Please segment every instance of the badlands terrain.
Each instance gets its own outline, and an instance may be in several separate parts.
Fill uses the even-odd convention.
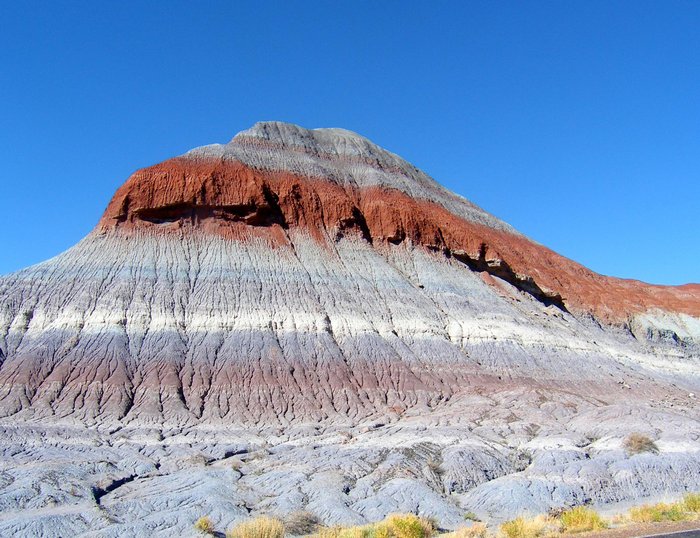
[[[310,511],[327,524],[361,524],[398,511],[433,517],[446,529],[462,525],[467,512],[489,521],[587,503],[603,507],[700,490],[700,285],[665,287],[601,276],[523,236],[507,224],[446,189],[406,161],[352,132],[267,122],[240,133],[227,144],[205,146],[133,174],[116,193],[93,232],[56,258],[0,278],[0,536],[195,536],[194,520],[207,513],[221,529],[252,515]],[[622,445],[630,433],[647,435],[659,451],[629,454]]]

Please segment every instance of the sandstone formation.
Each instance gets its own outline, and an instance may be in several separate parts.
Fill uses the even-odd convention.
[[[227,144],[206,146],[133,174],[116,193],[94,231],[62,255],[0,279],[0,535],[55,536],[194,536],[193,520],[209,513],[221,529],[253,512],[284,515],[304,508],[328,523],[361,523],[399,510],[436,517],[446,529],[460,524],[466,511],[493,520],[587,502],[609,504],[700,489],[700,423],[695,394],[700,394],[700,285],[665,287],[601,276],[523,236],[507,224],[446,189],[401,158],[346,130],[309,130],[283,123],[259,123]],[[628,455],[621,446],[631,431],[654,438],[660,452]]]

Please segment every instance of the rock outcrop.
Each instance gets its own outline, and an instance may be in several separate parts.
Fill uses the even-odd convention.
[[[195,518],[209,512],[221,527],[251,513],[311,510],[328,523],[358,523],[403,510],[434,516],[447,528],[458,524],[467,510],[491,519],[585,502],[606,504],[700,488],[700,424],[695,395],[700,393],[700,285],[665,287],[601,276],[533,241],[466,200],[447,191],[412,165],[353,133],[337,129],[308,130],[282,123],[259,123],[224,145],[206,146],[135,173],[116,193],[94,231],[70,250],[46,262],[0,278],[0,450],[0,533],[109,536],[188,533]],[[620,442],[633,431],[655,438],[659,454],[626,455]]]

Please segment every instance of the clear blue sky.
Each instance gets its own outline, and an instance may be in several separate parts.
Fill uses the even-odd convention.
[[[203,144],[226,141],[258,120],[283,120],[309,127],[342,127],[354,130],[411,161],[445,185],[507,221],[536,240],[604,274],[674,284],[700,280],[700,1],[593,1],[542,2],[281,1],[277,2],[0,2],[0,274],[41,261],[71,246],[92,229],[116,188],[135,170]]]

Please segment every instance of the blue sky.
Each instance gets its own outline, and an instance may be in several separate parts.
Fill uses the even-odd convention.
[[[58,255],[90,231],[118,186],[135,170],[203,144],[226,141],[258,120],[283,120],[309,127],[342,127],[354,130],[419,166],[442,183],[500,217],[539,242],[602,273],[671,285],[700,280],[700,2],[586,1],[574,2],[411,2],[407,1],[245,2],[1,2],[0,7],[0,241],[0,274]]]

